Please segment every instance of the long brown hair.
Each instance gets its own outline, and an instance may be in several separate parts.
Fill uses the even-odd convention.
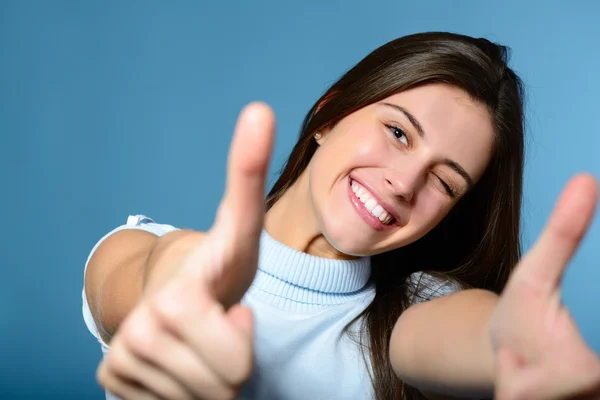
[[[473,188],[432,231],[414,243],[392,251],[372,256],[372,280],[376,293],[373,301],[353,322],[361,320],[368,333],[365,345],[372,368],[370,372],[377,399],[418,399],[419,393],[399,380],[392,369],[389,357],[389,343],[392,330],[400,315],[424,289],[411,283],[409,276],[415,271],[424,271],[437,277],[454,282],[463,288],[483,288],[500,294],[520,256],[520,216],[524,154],[523,87],[520,78],[507,66],[509,49],[484,39],[449,33],[432,32],[410,35],[394,40],[374,50],[333,84],[313,106],[305,117],[298,140],[266,200],[268,210],[299,177],[309,163],[317,148],[313,133],[334,125],[344,117],[363,107],[410,88],[429,83],[445,83],[461,88],[475,100],[485,105],[493,118],[495,134],[492,158],[481,179]]]

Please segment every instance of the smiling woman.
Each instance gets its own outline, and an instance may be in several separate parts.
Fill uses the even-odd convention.
[[[424,235],[445,216],[459,199],[466,195],[470,186],[482,176],[490,160],[494,141],[494,129],[491,118],[484,106],[457,87],[434,83],[411,88],[359,109],[333,125],[320,130],[321,138],[316,141],[319,146],[312,158],[310,165],[298,179],[292,191],[310,194],[314,212],[295,215],[294,225],[303,228],[287,233],[288,237],[299,232],[311,232],[310,238],[320,236],[315,233],[322,230],[323,235],[312,242],[316,249],[334,247],[344,254],[357,255],[372,255],[399,248],[416,241]],[[302,210],[305,196],[284,196],[273,206],[272,213],[267,214],[266,227],[268,231],[278,231],[278,208]],[[385,210],[400,229],[385,229],[381,222],[371,217],[371,212],[375,207],[379,204],[378,212]],[[353,181],[360,186],[368,200],[349,202],[348,188]],[[365,228],[363,221],[382,233],[377,235]],[[296,243],[309,237],[288,239]]]
[[[373,272],[371,279],[376,293],[372,302],[355,320],[364,322],[369,335],[363,336],[373,369],[374,386],[378,398],[393,398],[408,390],[390,372],[389,335],[402,311],[411,305],[414,298],[428,299],[444,281],[465,288],[483,288],[499,294],[520,256],[519,230],[524,148],[523,125],[523,90],[520,80],[507,65],[508,49],[485,40],[444,33],[427,33],[403,37],[378,48],[340,78],[314,105],[305,119],[299,139],[279,179],[268,195],[265,227],[273,236],[297,249],[324,257],[344,258],[348,256],[370,255]],[[346,187],[354,179],[371,198],[396,219],[398,226],[380,230],[368,211],[373,204],[353,201]],[[416,284],[411,278],[416,271],[426,271],[437,280],[425,279]],[[320,139],[314,140],[314,132],[322,133]]]
[[[107,356],[98,369],[99,380],[109,391],[126,398],[199,398],[296,399],[319,398],[362,399],[436,399],[440,396],[490,396],[494,390],[496,353],[505,347],[521,356],[547,354],[535,341],[520,349],[519,328],[528,332],[548,323],[528,324],[528,318],[553,314],[540,311],[552,304],[550,299],[523,317],[518,299],[527,299],[526,277],[538,265],[552,265],[546,260],[524,266],[510,297],[499,297],[520,257],[519,229],[523,166],[523,97],[521,81],[507,65],[507,49],[486,40],[446,33],[425,33],[400,38],[375,50],[333,84],[308,112],[295,147],[265,202],[264,181],[273,139],[274,117],[266,105],[252,104],[241,114],[230,151],[227,190],[209,233],[185,232],[138,215],[99,241],[89,258],[83,295],[85,322],[101,343]],[[576,373],[592,382],[600,379],[600,364],[574,335],[566,335],[571,352],[586,362]],[[571,230],[579,239],[592,210],[589,200]],[[564,249],[565,260],[572,249],[559,240],[545,246]],[[589,180],[577,187],[591,191]]]

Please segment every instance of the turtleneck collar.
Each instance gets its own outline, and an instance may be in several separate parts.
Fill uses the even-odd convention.
[[[257,275],[253,283],[253,292],[259,291],[267,294],[278,303],[296,302],[307,305],[329,306],[343,303],[353,298],[364,289],[370,277],[371,271],[371,257],[362,257],[351,260],[338,260],[315,256],[294,249],[274,239],[264,228],[260,240],[259,261]]]

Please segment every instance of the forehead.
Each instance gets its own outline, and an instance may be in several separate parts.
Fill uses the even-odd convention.
[[[490,157],[493,141],[493,126],[491,114],[484,105],[474,100],[462,90],[453,86],[442,84],[427,84],[392,95],[375,105],[380,111],[386,113],[393,113],[391,108],[379,105],[384,102],[398,105],[410,112],[421,125],[425,134],[425,141],[428,147],[438,155],[452,159],[462,165],[475,179],[479,178],[488,162]]]

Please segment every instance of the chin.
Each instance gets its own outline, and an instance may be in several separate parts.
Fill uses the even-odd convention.
[[[322,233],[332,247],[333,247],[338,251],[349,256],[361,257],[362,256],[369,256],[377,253],[373,248],[373,244],[368,242],[368,239],[362,241],[358,234],[353,234],[353,229],[349,224],[337,223],[333,221],[327,221],[322,228]]]
[[[414,231],[411,226],[406,226],[401,229],[401,233],[397,232],[385,239],[380,237],[379,239],[371,235],[366,235],[357,227],[353,227],[347,223],[344,224],[329,220],[330,221],[323,221],[322,232],[327,241],[338,251],[349,256],[370,256],[394,250],[410,244],[420,239],[424,235]]]
[[[325,232],[324,233],[325,237],[332,247],[333,247],[339,252],[344,254],[348,256],[357,257],[370,256],[370,249],[366,249],[363,245],[355,241],[349,240],[346,238],[341,238],[338,240],[334,237]]]

